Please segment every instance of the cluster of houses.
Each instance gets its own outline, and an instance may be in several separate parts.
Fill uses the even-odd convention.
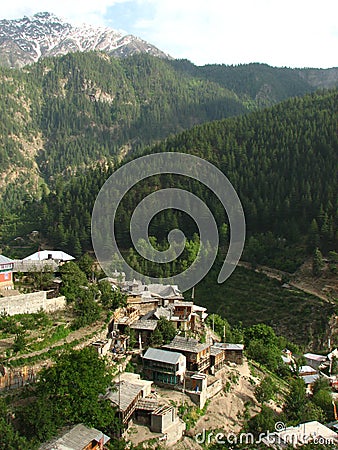
[[[41,250],[30,255],[20,260],[14,260],[0,254],[0,292],[14,289],[14,274],[18,272],[25,273],[36,271],[42,271],[48,268],[56,272],[60,264],[74,259],[74,257],[62,251],[56,250]]]
[[[335,349],[325,355],[321,355],[313,353],[306,353],[302,356],[305,360],[305,364],[298,367],[298,374],[303,380],[306,386],[306,390],[308,394],[312,394],[314,383],[321,377],[327,378],[334,392],[338,390],[338,379],[336,374],[332,374],[332,366],[335,359],[338,361],[338,349]],[[283,361],[287,364],[296,367],[295,360],[290,350],[285,349],[282,356]]]
[[[126,307],[117,308],[108,326],[108,339],[92,342],[101,355],[109,354],[115,360],[124,359],[128,349],[131,330],[134,334],[137,349],[127,352],[138,356],[138,360],[142,362],[140,370],[142,376],[125,372],[119,374],[114,390],[108,392],[106,398],[110,400],[118,410],[125,429],[134,421],[148,425],[151,431],[163,433],[168,443],[173,443],[180,439],[186,425],[178,418],[174,407],[165,403],[154,393],[153,385],[182,392],[201,408],[205,405],[206,400],[214,395],[222,389],[222,381],[214,376],[227,363],[242,364],[244,344],[233,344],[217,342],[210,338],[201,343],[198,338],[205,330],[204,321],[208,315],[206,308],[197,305],[192,301],[185,301],[177,286],[173,285],[152,284],[146,285],[139,281],[125,281],[124,274],[117,274],[107,279],[112,284],[112,289],[119,288],[127,295]],[[173,325],[177,333],[171,342],[164,344],[157,348],[151,346],[152,337],[162,317]]]
[[[177,416],[175,407],[165,402],[154,391],[154,384],[167,388],[178,390],[189,396],[199,407],[203,407],[208,398],[221,390],[222,386],[221,380],[216,380],[214,374],[225,366],[226,361],[241,364],[243,359],[243,345],[216,342],[210,338],[205,343],[198,340],[205,330],[204,322],[208,315],[207,309],[196,304],[192,301],[186,301],[176,285],[151,284],[147,285],[138,280],[126,281],[124,273],[116,272],[104,280],[109,281],[113,290],[120,289],[127,297],[126,306],[115,310],[108,326],[107,337],[91,343],[102,356],[108,354],[118,362],[124,359],[130,346],[130,334],[134,334],[137,349],[133,351],[142,361],[142,375],[125,372],[120,372],[112,387],[105,396],[118,411],[124,430],[134,421],[148,426],[151,431],[165,438],[167,444],[173,444],[181,438],[186,424]],[[57,270],[58,265],[74,258],[62,252],[50,251],[40,251],[20,261],[13,261],[4,257],[0,260],[0,273],[6,273],[6,285],[0,285],[0,289],[13,289],[13,273],[47,269]],[[79,424],[52,441],[53,448],[74,447],[79,440],[79,448],[103,448],[109,438],[99,431]],[[165,318],[175,329],[177,334],[172,341],[157,348],[151,347],[152,336],[156,329],[161,318]]]
[[[124,273],[117,272],[105,280],[109,281],[113,290],[119,289],[126,294],[126,306],[116,309],[109,324],[106,338],[92,343],[100,355],[108,354],[119,363],[128,355],[134,355],[142,362],[140,371],[142,375],[120,370],[112,386],[103,397],[115,406],[123,425],[122,433],[134,422],[148,426],[151,432],[158,434],[160,440],[165,439],[168,445],[172,445],[182,437],[186,425],[177,415],[175,407],[158,396],[154,385],[182,392],[201,408],[205,405],[206,401],[222,389],[222,380],[214,376],[227,364],[242,364],[244,345],[222,342],[213,335],[205,335],[205,320],[208,316],[207,309],[196,304],[192,301],[186,301],[176,285],[145,284],[138,280],[126,281]],[[13,261],[0,254],[0,293],[13,289],[13,273],[30,271],[37,267],[40,271],[48,267],[56,270],[59,264],[74,258],[62,252],[40,251],[20,261]],[[52,441],[41,446],[41,450],[49,448],[59,448],[104,449],[110,438],[101,431],[79,424],[65,431]],[[338,358],[338,349],[325,356],[308,353],[303,355],[307,363],[298,368],[299,376],[304,380],[308,393],[312,392],[313,385],[320,376],[325,376],[330,380],[333,390],[338,389],[338,381],[331,373],[331,368],[334,358]],[[176,329],[176,335],[172,340],[157,347],[152,346],[152,337],[160,322],[161,318],[165,318]],[[317,422],[305,425],[313,428],[318,435],[333,437],[332,431]],[[270,442],[270,447],[277,448],[275,444],[283,441],[287,444],[288,434],[275,432],[276,442]],[[292,353],[286,349],[282,356],[285,363],[291,365],[295,363]],[[134,337],[136,350],[130,351],[131,333]],[[287,431],[297,434],[299,430],[295,428]],[[198,339],[204,335],[203,343]]]

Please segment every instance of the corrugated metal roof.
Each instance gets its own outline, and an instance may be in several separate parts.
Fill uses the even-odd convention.
[[[143,358],[144,359],[158,361],[170,364],[177,364],[182,356],[182,354],[177,352],[168,351],[159,349],[152,348],[148,348]]]
[[[0,255],[0,264],[6,264],[13,263],[14,261],[7,257],[1,254]]]

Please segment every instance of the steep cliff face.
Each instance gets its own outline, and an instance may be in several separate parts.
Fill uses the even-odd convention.
[[[299,70],[299,74],[303,79],[307,81],[307,83],[316,88],[333,88],[337,86],[338,74],[338,67],[327,69],[305,69]]]

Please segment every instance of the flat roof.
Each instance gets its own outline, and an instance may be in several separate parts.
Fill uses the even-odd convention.
[[[158,361],[170,364],[177,364],[182,356],[183,356],[181,353],[152,348],[148,348],[146,352],[143,357],[143,359],[150,360]]]

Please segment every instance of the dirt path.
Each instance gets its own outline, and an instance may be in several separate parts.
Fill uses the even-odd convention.
[[[254,389],[259,380],[251,375],[248,363],[245,359],[243,364],[232,367],[227,366],[218,373],[217,377],[222,378],[224,388],[228,381],[232,380],[229,392],[221,391],[217,395],[210,399],[206,414],[199,418],[194,428],[187,433],[189,437],[195,440],[195,436],[199,433],[203,433],[203,430],[214,430],[218,429],[225,434],[234,433],[238,433],[242,428],[244,421],[244,414],[247,408],[250,415],[256,414],[259,410],[257,402],[254,396]],[[250,403],[250,407],[246,406]]]
[[[301,280],[297,280],[301,275],[299,272],[292,274],[275,269],[264,266],[258,265],[254,270],[249,263],[245,262],[239,262],[238,265],[245,268],[252,270],[258,273],[262,273],[270,278],[279,280],[280,282],[284,276],[289,279],[288,284],[293,287],[308,294],[313,295],[329,303],[334,303],[331,299],[329,295],[322,293],[323,288],[322,283],[318,283],[319,285],[315,287],[314,282],[312,279],[311,285],[308,277]],[[297,278],[293,280],[289,278]]]

